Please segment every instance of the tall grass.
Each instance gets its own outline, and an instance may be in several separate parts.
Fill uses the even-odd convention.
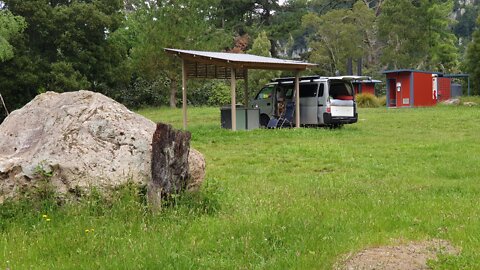
[[[356,100],[358,107],[363,108],[376,108],[380,106],[380,101],[375,95],[368,93],[363,93],[361,94],[357,94],[356,96]]]
[[[218,108],[189,108],[189,129],[192,133],[192,146],[204,153],[207,161],[206,181],[199,193],[184,196],[158,214],[151,213],[144,200],[144,193],[140,187],[128,185],[116,191],[108,198],[94,192],[78,201],[49,208],[33,207],[28,200],[0,205],[0,269],[93,269],[189,269],[194,268],[211,269],[329,269],[343,255],[366,247],[392,243],[397,239],[410,240],[440,238],[448,240],[463,250],[458,257],[444,257],[433,266],[440,269],[480,269],[480,239],[477,235],[480,227],[480,210],[478,206],[480,171],[480,111],[478,107],[445,107],[389,110],[384,108],[359,109],[359,123],[335,130],[313,129],[259,130],[234,132],[220,129],[220,112]],[[171,123],[178,128],[182,127],[181,110],[151,109],[138,111],[153,120]]]
[[[472,102],[478,104],[476,105],[480,105],[480,96],[462,96],[461,98],[460,96],[460,100],[461,104],[464,104],[466,102]]]

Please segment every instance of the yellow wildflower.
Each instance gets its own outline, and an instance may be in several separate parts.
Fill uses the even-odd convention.
[[[43,218],[47,218],[47,215],[45,214],[42,215]]]
[[[89,230],[87,229],[84,231],[87,233],[89,233]]]
[[[49,218],[46,219],[47,223],[48,222],[52,220]]]

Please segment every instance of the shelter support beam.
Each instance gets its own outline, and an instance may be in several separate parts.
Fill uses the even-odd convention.
[[[470,79],[471,78],[467,77],[468,85],[468,96],[470,96]]]
[[[232,131],[236,131],[237,130],[236,121],[236,84],[235,69],[233,68],[231,68],[231,117]]]
[[[244,75],[244,87],[245,85],[244,94],[244,104],[247,109],[249,106],[249,96],[248,79],[248,69],[246,69]]]
[[[299,81],[299,76],[300,72],[296,70],[295,75],[295,110],[296,120],[295,118],[296,124],[296,128],[300,128],[300,100]]]
[[[187,70],[185,60],[182,59],[182,101],[183,121],[183,129],[186,130],[187,128],[187,85]]]

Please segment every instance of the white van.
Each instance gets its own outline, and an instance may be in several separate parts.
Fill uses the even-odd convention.
[[[330,126],[334,127],[357,122],[358,116],[353,87],[351,81],[355,79],[364,79],[367,77],[354,76],[332,77],[310,76],[300,78],[300,124],[303,126]],[[290,77],[273,80],[262,88],[251,102],[251,108],[260,108],[260,124],[266,127],[272,118],[282,117],[288,104],[295,102],[294,91],[294,82],[295,78]]]

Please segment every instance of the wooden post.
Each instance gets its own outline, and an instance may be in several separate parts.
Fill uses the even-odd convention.
[[[300,128],[300,100],[299,81],[299,71],[296,71],[295,76],[295,109],[296,121],[296,128]]]
[[[235,131],[236,131],[237,127],[236,129],[236,83],[235,68],[233,67],[231,67],[231,118],[232,130]]]
[[[170,125],[158,123],[157,127],[152,139],[152,148],[151,171],[152,179],[148,186],[148,198],[153,208],[157,210],[161,208],[161,201],[171,199],[171,195],[177,194],[182,191],[186,190],[188,183],[188,159],[191,135],[189,131],[180,131],[173,129]]]
[[[470,96],[470,83],[469,74],[467,78],[468,87],[467,92],[468,90],[468,96]]]
[[[246,69],[244,75],[245,88],[244,91],[244,103],[246,108],[248,109],[249,105],[249,97],[248,80],[248,69]]]
[[[187,81],[187,70],[185,60],[182,59],[182,101],[183,121],[183,129],[186,130],[187,128],[187,91],[186,87]]]

